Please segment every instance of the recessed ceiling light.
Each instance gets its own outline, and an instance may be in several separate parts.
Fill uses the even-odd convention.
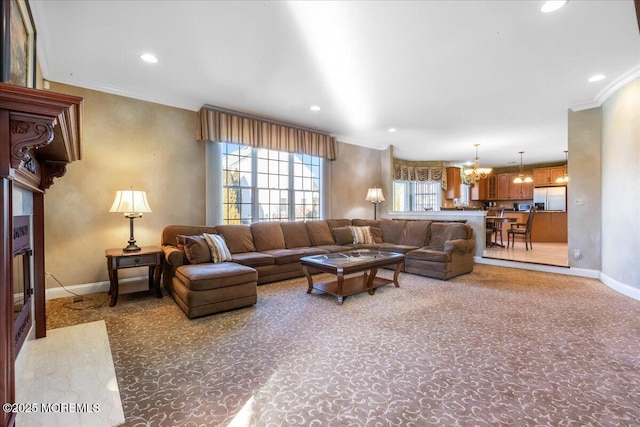
[[[390,128],[389,127],[388,132],[392,133],[397,131],[398,130],[394,128]]]
[[[567,2],[567,0],[550,0],[545,2],[542,6],[540,10],[544,13],[549,13],[557,10],[564,6]]]
[[[150,63],[157,63],[158,61],[157,57],[151,54],[147,53],[143,54],[139,57],[144,61]]]
[[[319,111],[322,109],[319,107],[320,106],[314,105],[310,107],[310,110],[313,111]]]
[[[604,79],[607,77],[603,74],[597,74],[592,76],[587,80],[590,82],[596,82]]]

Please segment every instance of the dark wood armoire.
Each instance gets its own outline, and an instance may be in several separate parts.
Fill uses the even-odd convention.
[[[0,225],[2,229],[0,251],[0,372],[1,378],[0,403],[13,403],[15,399],[15,359],[27,335],[34,329],[36,338],[46,337],[45,290],[44,218],[44,194],[54,181],[65,174],[67,164],[81,158],[81,127],[83,100],[77,97],[7,84],[0,82],[0,203],[2,207]],[[15,422],[15,414],[2,412],[1,426],[12,426]]]

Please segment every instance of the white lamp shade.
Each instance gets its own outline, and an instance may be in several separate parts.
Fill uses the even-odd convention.
[[[367,190],[369,191],[368,192],[365,200],[374,203],[379,203],[385,201],[381,188],[371,188]]]
[[[118,190],[115,197],[113,204],[108,212],[115,212],[129,214],[135,214],[148,213],[152,212],[147,201],[146,194],[144,191],[125,190]]]

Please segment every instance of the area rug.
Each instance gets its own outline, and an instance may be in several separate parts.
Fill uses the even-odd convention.
[[[65,298],[48,302],[49,328],[104,318],[108,330],[127,426],[226,426],[231,425],[272,426],[491,426],[501,425],[628,426],[640,424],[640,302],[612,291],[597,280],[476,264],[473,273],[443,281],[407,274],[400,275],[400,288],[389,286],[377,289],[373,297],[365,293],[346,298],[341,306],[330,295],[306,294],[306,280],[302,278],[259,286],[256,306],[188,321],[169,296],[158,300],[148,293],[121,295],[117,306],[79,311],[64,308]],[[378,274],[390,278],[393,272],[384,270]]]

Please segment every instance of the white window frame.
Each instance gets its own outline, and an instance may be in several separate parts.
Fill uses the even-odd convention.
[[[419,211],[430,210],[437,211],[441,210],[442,196],[442,186],[441,182],[433,181],[407,181],[397,180],[393,182],[394,198],[394,205],[393,209],[397,211]],[[430,194],[431,200],[425,203],[423,199],[426,194]],[[430,193],[420,192],[423,190],[430,190]],[[423,189],[419,187],[432,187]]]
[[[297,158],[303,158],[309,155],[286,153],[288,164],[288,196],[287,217],[270,218],[260,217],[259,190],[266,191],[267,187],[259,187],[257,181],[258,169],[257,165],[259,149],[250,147],[252,164],[251,168],[252,180],[251,186],[242,187],[251,190],[251,218],[246,218],[243,223],[274,220],[288,221],[325,218],[330,207],[324,202],[329,199],[327,192],[330,182],[327,178],[330,174],[328,170],[329,166],[327,161],[321,157],[309,156],[318,161],[319,177],[293,176]],[[223,143],[207,142],[206,149],[207,164],[206,171],[206,221],[208,225],[222,224],[224,213],[224,190]],[[318,201],[314,200],[306,205],[315,205],[318,213],[312,217],[296,215],[296,191],[306,191],[305,196],[318,194]],[[309,180],[304,178],[310,178],[311,182],[319,186],[318,190],[296,189],[296,185],[303,183],[308,184]]]

